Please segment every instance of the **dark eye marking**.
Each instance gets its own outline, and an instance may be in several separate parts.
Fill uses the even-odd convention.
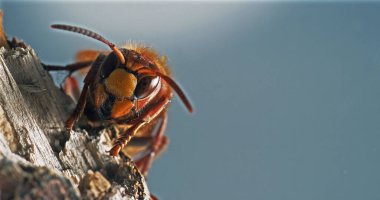
[[[100,73],[100,77],[103,79],[107,78],[112,72],[113,71],[114,71],[117,66],[119,61],[115,53],[113,52],[111,52],[106,58],[102,65]]]

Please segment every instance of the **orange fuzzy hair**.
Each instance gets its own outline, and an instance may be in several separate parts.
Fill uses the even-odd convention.
[[[145,46],[144,45],[130,42],[129,42],[121,47],[131,50],[133,50],[140,54],[145,58],[155,63],[160,70],[160,71],[164,72],[165,75],[171,75],[171,71],[169,69],[167,62],[167,57],[165,56],[160,56],[156,51],[149,47]]]

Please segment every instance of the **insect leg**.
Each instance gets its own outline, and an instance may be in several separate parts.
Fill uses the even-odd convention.
[[[85,84],[83,88],[82,92],[80,95],[78,102],[74,111],[71,116],[67,119],[66,124],[65,126],[67,130],[71,130],[74,124],[82,114],[84,110],[85,107],[88,94],[88,90],[89,88],[88,84]]]
[[[88,67],[93,63],[92,59],[91,61],[83,61],[70,64],[65,66],[49,65],[42,64],[45,70],[50,71],[63,71],[63,70],[71,72],[70,73],[70,74],[78,70],[83,68]]]
[[[82,114],[84,110],[86,103],[87,97],[89,93],[89,85],[93,82],[95,78],[99,68],[99,64],[96,63],[100,62],[100,60],[104,59],[104,56],[99,56],[99,57],[95,62],[91,68],[89,72],[86,76],[84,80],[84,85],[78,101],[75,109],[71,116],[70,116],[66,122],[66,126],[65,124],[67,130],[71,130],[74,124]]]
[[[151,142],[150,146],[148,150],[148,154],[136,161],[136,164],[140,170],[142,174],[146,177],[149,170],[155,157],[157,157],[164,150],[165,150],[168,144],[168,140],[164,133],[166,129],[167,123],[167,115],[168,114],[164,113],[158,129],[154,136],[153,140],[151,140]]]
[[[88,67],[94,62],[92,61],[80,61],[82,62],[78,62],[64,66],[51,65],[47,65],[43,64],[42,65],[46,71],[69,71],[69,73],[64,79],[62,83],[60,83],[64,86],[61,86],[66,94],[67,94],[73,98],[73,100],[78,100],[79,94],[80,94],[80,90],[79,85],[77,80],[71,76],[71,74],[78,70]]]
[[[119,152],[131,139],[140,127],[141,127],[148,122],[150,117],[156,116],[164,109],[165,105],[169,102],[169,98],[161,98],[156,102],[150,106],[150,107],[146,112],[142,113],[133,125],[125,132],[121,134],[114,144],[114,145],[110,151],[109,151],[112,156],[116,156]],[[119,121],[116,123],[122,124],[123,122],[124,121]]]
[[[129,143],[129,146],[140,147],[146,146],[150,145],[150,144],[153,139],[153,137],[143,137],[139,136],[141,137],[133,137]]]
[[[151,199],[154,200],[158,200],[158,199],[155,195],[151,194]]]
[[[142,121],[141,121],[137,123],[136,123],[131,127],[119,136],[116,140],[111,150],[109,151],[112,156],[116,156],[120,151],[132,138],[140,127],[146,123]]]

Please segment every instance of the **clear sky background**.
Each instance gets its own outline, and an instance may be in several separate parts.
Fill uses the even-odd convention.
[[[5,13],[4,24],[9,36],[17,36],[33,47],[44,62],[54,64],[63,64],[72,62],[76,51],[86,48],[107,49],[103,44],[80,36],[51,30],[48,25],[59,22],[84,26],[100,33],[113,42],[121,44],[129,40],[146,43],[167,56],[175,77],[186,90],[195,106],[195,114],[188,114],[176,97],[171,104],[167,133],[171,143],[166,153],[155,162],[149,177],[150,190],[162,199],[196,199],[319,200],[376,200],[380,198],[380,3],[332,3],[271,2],[235,3],[220,2],[206,3],[147,2],[141,3],[93,3],[89,2],[73,3],[32,3],[7,1],[1,5]]]

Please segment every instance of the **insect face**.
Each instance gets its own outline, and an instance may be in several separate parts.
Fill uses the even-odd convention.
[[[104,96],[104,92],[114,97],[115,98],[114,107],[114,112],[112,112],[110,117],[115,118],[129,113],[131,110],[138,111],[151,99],[157,94],[161,86],[161,79],[157,76],[153,74],[142,73],[138,70],[143,69],[154,70],[155,66],[154,64],[146,59],[138,53],[132,50],[124,49],[120,49],[125,59],[125,64],[121,63],[114,52],[109,54],[100,67],[99,73],[100,79],[98,83],[92,85],[95,90],[94,99],[100,100],[95,103],[99,108],[106,99],[99,99]]]

